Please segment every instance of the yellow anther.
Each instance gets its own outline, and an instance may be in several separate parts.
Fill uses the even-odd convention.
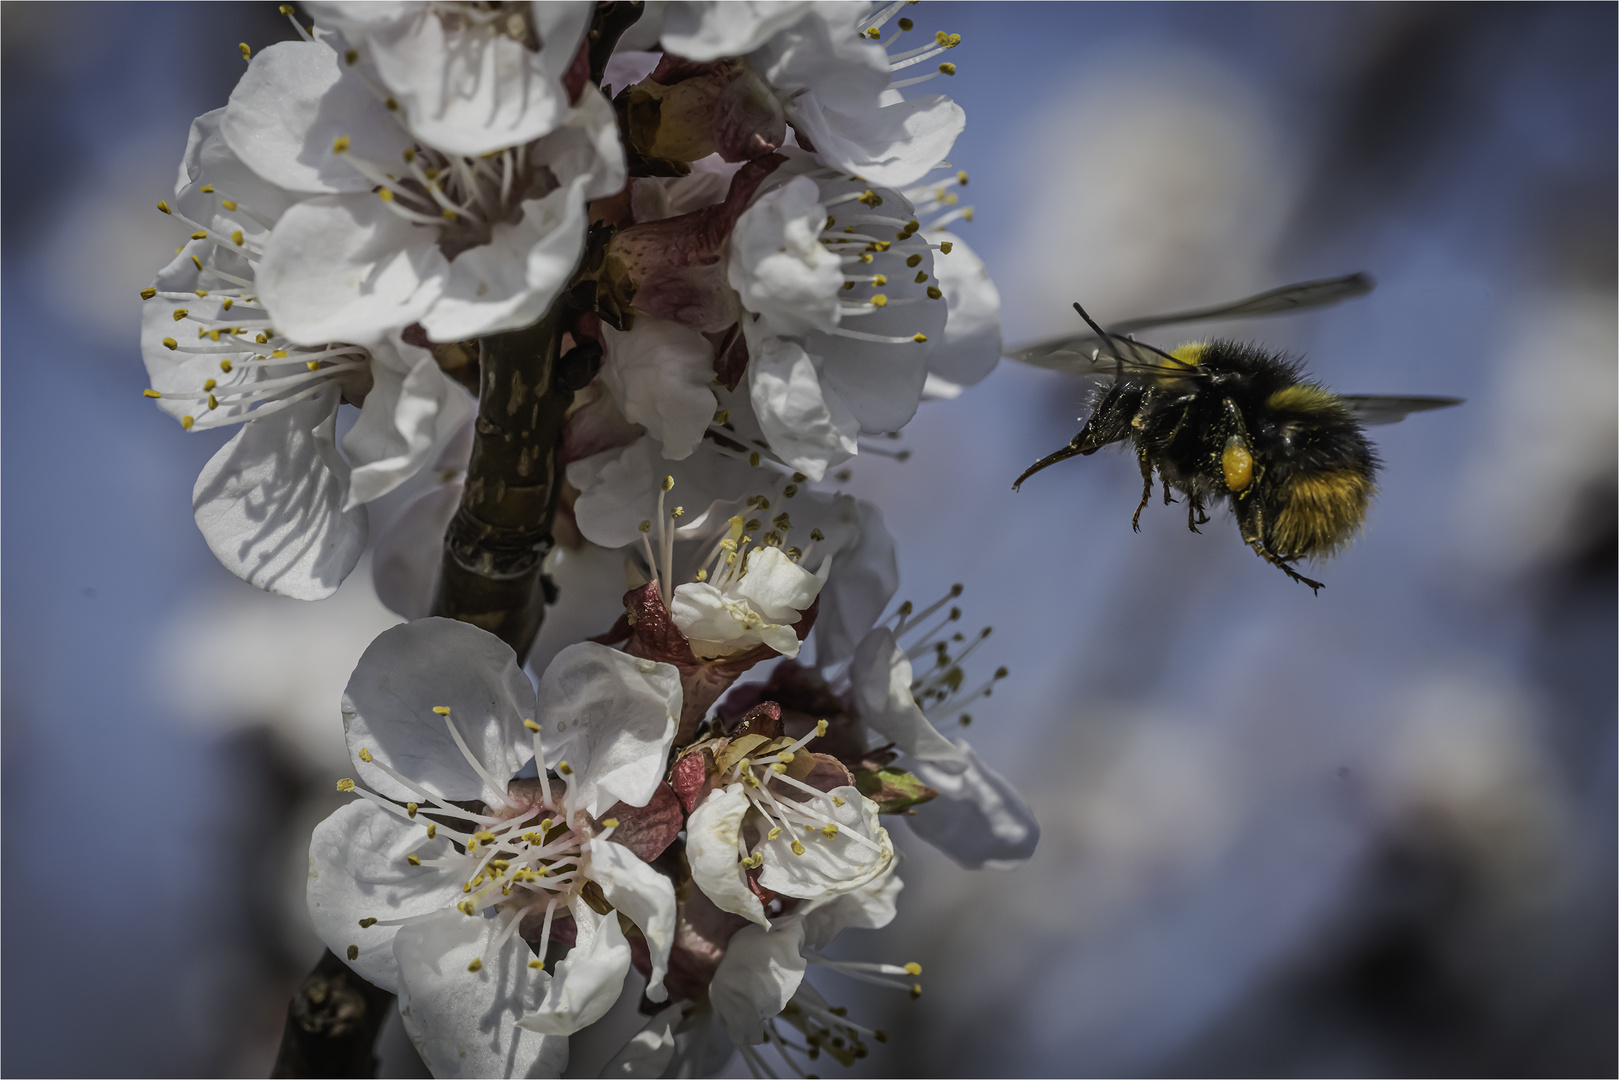
[[[619,824],[619,820],[616,818],[607,818],[601,820],[601,825],[605,828],[616,828]]]
[[[333,152],[341,154],[347,151],[350,145],[350,139],[347,135],[334,138],[332,148]]]
[[[806,850],[801,842],[795,839],[792,843],[791,848],[794,855],[801,856],[805,854]]]
[[[447,706],[436,706],[432,708],[433,712],[441,716],[448,716],[452,710]]]
[[[472,889],[472,883],[469,881],[464,883],[462,889],[463,893],[470,893]]]
[[[956,73],[956,65],[949,62],[945,62],[938,65],[939,72],[947,76],[954,76]]]
[[[643,533],[650,533],[651,523],[650,519],[643,519],[638,526],[639,531]]]
[[[822,737],[826,735],[829,725],[827,719],[819,719],[816,725],[816,737]]]
[[[884,286],[889,282],[885,275],[878,274],[873,277],[871,284],[876,287],[880,287]]]
[[[782,750],[777,756],[780,763],[789,763],[794,759],[795,755],[790,751]]]
[[[942,292],[938,287],[929,285],[926,291],[927,296],[931,299],[937,300],[942,298]]]
[[[269,339],[266,333],[261,332],[253,338],[257,344],[267,344]]]
[[[229,311],[233,306],[234,302],[233,298],[226,297],[222,302],[222,310]]]
[[[354,790],[355,786],[355,782],[350,778],[342,778],[337,782],[336,789],[341,792],[346,792]]]
[[[858,256],[860,263],[870,264],[873,260],[873,256],[868,252],[863,252]]]
[[[878,27],[873,26],[867,28],[864,35],[873,40],[880,38],[881,32]]]
[[[541,727],[531,719],[525,719],[523,722],[524,726],[529,730],[537,733],[541,731]]]
[[[911,962],[903,965],[903,970],[909,975],[916,978],[922,974],[922,970],[921,965],[915,962]]]
[[[533,959],[528,962],[528,967],[534,969],[538,970],[543,968],[543,965],[541,961],[537,959]]]
[[[369,763],[373,761],[373,757],[368,748],[361,747],[357,755],[362,762]]]
[[[171,337],[166,337],[162,339],[162,343],[168,350],[172,351],[177,349],[177,340]]]
[[[190,258],[197,270],[200,271],[203,269],[202,264],[199,257],[193,254]]]
[[[182,308],[178,308],[173,311],[173,319],[177,322],[183,320],[188,314],[188,309]]]
[[[160,200],[157,204],[157,208],[162,212],[166,214],[173,214],[171,209],[165,200]]]
[[[917,343],[924,343],[928,341],[928,336],[919,332],[913,335],[912,340]]]
[[[362,928],[368,928],[376,924],[379,920],[374,917],[367,917],[358,920],[358,925]]]
[[[922,261],[922,255],[918,253],[909,256],[906,260],[907,267],[914,268],[918,266]]]
[[[819,830],[823,835],[830,839],[836,836],[839,831],[839,826],[834,823],[828,823]]]
[[[473,839],[468,841],[465,847],[466,853],[471,854],[477,850],[479,845],[477,839]]]
[[[385,202],[390,202],[394,201],[394,194],[392,190],[385,187],[378,190],[378,197]]]
[[[491,843],[495,841],[496,837],[492,831],[486,830],[481,830],[473,834],[473,838],[487,843]]]
[[[870,299],[870,303],[875,307],[885,307],[889,301],[885,294],[875,294]]]
[[[344,54],[345,64],[352,65],[358,62],[359,56],[358,50],[354,49],[347,49]]]
[[[143,395],[144,397],[156,399],[162,396],[160,392],[153,389],[149,388],[143,391]]]
[[[453,209],[445,208],[441,210],[441,216],[448,220],[457,220],[458,216],[456,212]]]
[[[971,223],[974,219],[974,211],[972,207],[968,207],[963,210],[963,219]]]
[[[217,399],[214,395],[210,394],[207,399],[208,408],[211,410],[217,409],[218,405]]]
[[[758,452],[751,452],[749,458],[749,465],[752,467],[758,467],[760,463],[760,456]]]
[[[215,189],[212,184],[204,184],[199,189],[200,192],[205,193],[213,193]],[[234,209],[234,205],[230,208]]]
[[[156,296],[157,290],[154,288],[146,288],[141,290],[140,294],[143,300],[149,300]]]
[[[413,147],[408,147],[403,152],[403,158],[407,164],[412,163],[417,155],[417,150]]]
[[[391,111],[397,111],[399,107],[397,100],[390,96],[385,99],[384,102],[386,108]]]
[[[426,835],[429,840],[436,838],[436,831],[437,827],[435,823],[429,823],[426,830]]]
[[[775,826],[770,829],[767,835],[767,840],[776,840],[782,833],[781,827]]]
[[[665,492],[671,491],[675,483],[674,478],[670,475],[666,475],[662,483],[662,490]]]
[[[414,854],[407,855],[407,863],[413,866],[420,866],[421,862],[420,858]]]
[[[925,283],[928,279],[928,274],[924,271],[918,271],[918,272],[914,280],[917,284]]]
[[[902,31],[911,31],[914,27],[914,21],[908,18],[902,18],[897,21],[898,28]]]
[[[936,44],[942,47],[948,47],[949,35],[941,31],[936,31],[935,36]]]
[[[557,770],[560,775],[565,776],[569,776],[573,774],[573,770],[569,763],[564,760],[558,762]]]
[[[321,363],[320,361],[306,361],[306,368],[311,371],[319,370]]]
[[[462,911],[465,915],[472,916],[475,912],[475,907],[472,901],[468,900],[463,900],[456,905],[457,909]]]
[[[242,230],[238,229],[232,231],[231,236],[232,243],[238,246],[242,246],[245,240],[245,236]],[[227,300],[227,309],[229,303]]]
[[[357,945],[352,944],[347,947],[346,954],[348,958],[351,962],[357,960],[359,953],[359,949]],[[244,50],[247,47],[243,46]]]
[[[780,774],[786,773],[787,769],[787,764],[780,762],[771,764],[770,769]]]
[[[887,241],[874,241],[868,246],[873,250],[877,252],[886,252],[892,247],[891,243]]]
[[[949,254],[953,249],[953,242],[945,241],[939,245],[939,251],[943,254]]]
[[[846,801],[840,796],[833,796],[833,802],[835,807],[840,807],[846,805]]]

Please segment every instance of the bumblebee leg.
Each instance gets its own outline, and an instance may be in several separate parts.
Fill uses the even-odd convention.
[[[1168,506],[1175,502],[1171,494],[1171,489],[1166,478],[1163,482],[1163,493],[1164,505]]]
[[[1247,505],[1252,508],[1246,512],[1239,510],[1239,525],[1243,539],[1262,559],[1281,570],[1290,578],[1311,588],[1314,595],[1325,584],[1306,577],[1289,566],[1293,558],[1280,556],[1270,549],[1263,541],[1263,514],[1253,502]]]
[[[1152,495],[1153,485],[1153,466],[1145,451],[1138,449],[1138,460],[1143,481],[1143,490],[1141,498],[1132,518],[1132,530],[1139,533],[1139,519],[1143,510],[1149,503]]]
[[[1204,511],[1201,501],[1196,495],[1188,495],[1188,517],[1187,522],[1189,530],[1194,533],[1199,533],[1198,524],[1206,523],[1210,520]]]

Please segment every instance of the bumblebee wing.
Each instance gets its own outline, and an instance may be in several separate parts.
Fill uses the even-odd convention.
[[[1371,426],[1395,423],[1411,414],[1456,406],[1463,403],[1464,399],[1453,397],[1425,396],[1347,395],[1339,395],[1341,400],[1363,424]]]
[[[1011,359],[1033,366],[1079,374],[1112,374],[1120,364],[1155,374],[1190,374],[1159,354],[1123,337],[1136,331],[1187,322],[1236,318],[1283,313],[1328,305],[1371,292],[1376,282],[1367,274],[1357,273],[1339,277],[1296,283],[1220,305],[1127,320],[1111,328],[1117,348],[1110,348],[1109,342],[1091,333],[1054,338],[1007,353]]]
[[[1376,285],[1374,279],[1368,274],[1359,272],[1338,277],[1294,283],[1224,304],[1122,321],[1109,331],[1124,334],[1160,326],[1191,322],[1220,320],[1289,313],[1311,308],[1327,306],[1370,293]]]
[[[1015,350],[1008,354],[1013,359],[1029,365],[1081,375],[1149,375],[1157,377],[1192,378],[1207,377],[1196,366],[1182,362],[1167,354],[1127,337],[1111,337],[1104,339],[1094,335],[1074,335]]]

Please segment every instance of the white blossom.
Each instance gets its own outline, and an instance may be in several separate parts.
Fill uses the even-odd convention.
[[[630,949],[614,915],[598,915],[580,895],[588,882],[645,934],[653,968],[647,994],[659,1001],[676,917],[673,885],[627,847],[657,832],[667,845],[680,825],[678,807],[670,794],[657,801],[681,700],[675,669],[589,643],[571,646],[548,667],[535,690],[505,643],[474,627],[444,619],[425,619],[386,631],[366,650],[344,697],[344,730],[362,786],[346,780],[339,786],[364,796],[318,826],[311,844],[309,906],[318,933],[362,975],[399,995],[407,1030],[439,1075],[525,1074],[536,1062],[566,1060],[555,1040],[598,1020],[617,998],[630,965]],[[577,934],[574,948],[548,972],[544,966],[553,920],[570,916]],[[516,777],[528,762],[544,763],[534,780]],[[483,804],[480,811],[456,805],[469,799]]]
[[[306,41],[277,44],[255,56],[225,111],[221,129],[233,149],[259,175],[303,196],[282,215],[265,244],[260,289],[276,323],[292,340],[309,343],[334,338],[368,342],[418,322],[432,341],[455,341],[529,325],[541,316],[572,274],[585,241],[587,200],[619,191],[626,176],[611,105],[588,85],[560,122],[532,141],[473,157],[416,138],[356,71],[326,43]]]
[[[241,430],[207,463],[193,493],[198,526],[220,561],[236,575],[270,592],[315,600],[333,592],[357,561],[368,535],[364,504],[388,493],[415,474],[471,415],[469,396],[440,371],[431,353],[392,333],[365,346],[343,343],[295,344],[274,326],[257,292],[263,242],[292,196],[246,168],[220,134],[221,109],[194,122],[172,206],[159,206],[195,229],[193,237],[143,294],[142,351],[151,385],[146,394],[190,432],[241,424]],[[363,402],[360,415],[337,449],[336,414],[342,401]]]
[[[535,140],[558,128],[568,116],[571,96],[564,82],[584,41],[594,5],[578,0],[553,0],[491,7],[415,2],[311,2],[305,6],[321,27],[338,31],[355,52],[355,62],[369,64],[402,112],[407,129],[420,141],[451,154],[473,157]]]

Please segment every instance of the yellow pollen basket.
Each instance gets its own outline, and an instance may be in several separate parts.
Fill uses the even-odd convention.
[[[1244,492],[1253,480],[1253,459],[1250,453],[1234,435],[1228,439],[1222,452],[1221,461],[1223,476],[1227,489],[1234,493]]]

